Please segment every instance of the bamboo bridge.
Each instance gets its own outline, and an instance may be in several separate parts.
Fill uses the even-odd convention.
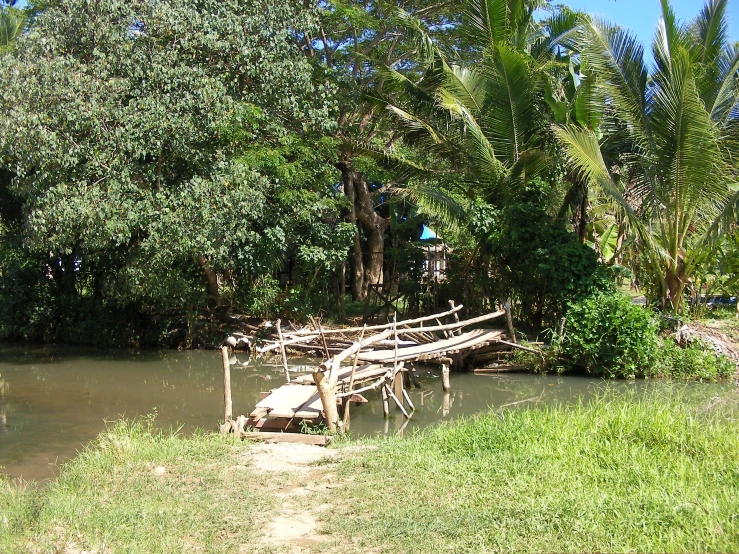
[[[250,414],[233,420],[227,345],[223,350],[225,415],[221,430],[224,434],[233,432],[245,438],[269,438],[283,441],[325,444],[328,440],[322,436],[289,434],[284,431],[299,431],[303,425],[325,424],[331,432],[341,432],[349,426],[351,404],[369,402],[363,394],[373,389],[380,392],[385,416],[389,416],[391,401],[406,418],[410,418],[415,408],[407,391],[412,386],[420,386],[411,370],[415,363],[441,365],[443,391],[451,391],[450,372],[452,367],[462,368],[509,354],[512,348],[532,349],[517,345],[509,308],[462,321],[457,313],[463,308],[450,302],[450,310],[439,314],[379,325],[338,329],[324,329],[313,320],[313,328],[283,333],[278,319],[275,332],[258,346],[253,336],[230,337],[227,343],[234,347],[240,342],[249,346],[256,356],[278,351],[282,359],[285,381],[282,386],[264,393]],[[286,349],[321,353],[325,359],[317,368],[289,367]],[[482,327],[462,332],[465,328],[490,322],[505,315],[506,329]],[[443,318],[451,318],[452,322],[442,323]],[[245,427],[253,428],[254,432],[244,432]]]

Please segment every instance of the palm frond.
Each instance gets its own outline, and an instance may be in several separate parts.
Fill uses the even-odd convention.
[[[393,189],[395,193],[407,199],[416,206],[419,212],[449,227],[457,228],[466,221],[466,210],[456,199],[437,186],[412,182]]]

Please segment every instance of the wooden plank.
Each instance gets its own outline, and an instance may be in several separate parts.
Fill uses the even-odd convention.
[[[252,417],[258,416],[261,410],[267,410],[269,417],[273,418],[282,417],[287,418],[294,417],[296,411],[305,403],[317,395],[315,386],[297,385],[287,384],[275,390],[266,398],[262,400],[257,404]]]
[[[293,433],[265,432],[244,432],[240,434],[242,439],[258,441],[281,443],[296,443],[309,445],[324,446],[328,445],[332,441],[332,436],[320,435],[312,435]]]
[[[458,351],[498,340],[505,332],[498,330],[480,329],[431,343],[403,349],[398,351],[398,361],[430,359],[440,356],[451,351]],[[359,359],[366,362],[388,363],[394,359],[394,350],[377,350],[359,354]]]

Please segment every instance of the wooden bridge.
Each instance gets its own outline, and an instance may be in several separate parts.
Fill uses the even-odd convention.
[[[283,334],[278,319],[276,337],[266,340],[263,345],[252,350],[262,354],[277,350],[282,356],[286,384],[264,394],[248,418],[243,416],[232,422],[230,411],[230,378],[227,356],[224,352],[224,389],[226,400],[225,423],[221,431],[241,433],[246,425],[260,431],[298,431],[303,421],[310,424],[323,423],[332,431],[345,429],[349,422],[350,404],[369,402],[362,394],[370,390],[378,390],[382,393],[384,415],[389,415],[391,400],[407,419],[415,409],[407,392],[407,388],[418,384],[411,370],[414,363],[437,364],[442,367],[442,385],[445,391],[450,390],[450,367],[469,365],[470,359],[516,348],[529,349],[516,344],[509,311],[505,309],[461,322],[457,314],[462,308],[451,303],[451,309],[447,312],[415,319],[359,328],[324,330],[314,322],[314,328]],[[314,349],[323,353],[324,361],[309,374],[306,368],[290,368],[285,349],[296,347],[302,351]],[[506,315],[507,329],[479,328],[462,333],[464,328],[485,323]],[[441,324],[443,317],[453,317],[452,323]],[[434,325],[422,326],[433,319]],[[291,375],[302,371],[300,376]]]

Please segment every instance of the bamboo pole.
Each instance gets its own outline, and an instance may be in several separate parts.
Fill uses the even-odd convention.
[[[504,306],[506,317],[508,332],[510,336],[511,342],[515,344],[517,342],[515,332],[512,321],[511,308],[511,302],[510,297],[506,302]]]
[[[409,395],[407,391],[403,388],[403,396],[410,409],[415,412],[415,407],[411,400]]]
[[[405,325],[405,326],[445,317],[457,312],[463,309],[463,305],[459,305],[452,310],[427,316],[396,322],[400,326]],[[365,327],[367,331],[392,329],[394,323],[387,323],[387,324],[339,329],[328,329],[324,330],[324,334],[335,334],[359,332]],[[301,330],[291,334],[295,336],[314,335],[319,335],[314,331]]]
[[[453,312],[455,323],[459,323],[459,317],[457,312]],[[455,307],[455,303],[454,300],[449,300],[449,305],[452,311]],[[458,329],[456,334],[459,335],[461,334],[461,329]]]
[[[282,360],[286,381],[288,384],[290,381],[290,377],[285,348],[282,331],[281,330],[281,320],[277,318],[276,324],[279,340],[279,344]]]
[[[410,416],[404,407],[402,403],[389,387],[385,384],[384,389],[386,391],[386,395],[393,399],[397,406],[406,418],[410,418]]]
[[[310,319],[314,327],[319,333],[324,348],[325,358],[328,359],[331,357],[324,333],[319,323],[317,323],[313,316],[310,316]]]
[[[429,327],[409,328],[398,328],[398,335],[411,335],[415,333],[424,333],[457,329],[461,329],[467,326],[497,318],[506,314],[504,309],[494,312],[466,320],[462,320],[454,323]],[[319,335],[315,334],[298,337],[285,342],[286,346],[297,343],[311,341]],[[383,338],[389,337],[392,332],[390,328],[390,334],[386,334],[388,329],[387,325],[381,326],[366,326],[367,331],[375,330],[379,327],[384,327]],[[263,353],[280,347],[278,343],[258,349],[258,352]],[[325,334],[341,332],[347,332],[348,330],[327,329],[323,331]],[[439,316],[449,315],[449,311],[445,313],[427,317],[426,320],[431,319],[438,319]],[[402,325],[406,325],[406,322],[398,322],[398,326]],[[360,332],[363,328],[356,328]],[[462,308],[459,305],[456,309]],[[388,326],[392,328],[392,323]]]
[[[350,391],[350,395],[354,382],[355,374],[358,361],[359,354],[359,350],[356,351],[354,358],[348,386],[348,391]],[[348,400],[344,408],[343,421],[345,428],[346,428],[349,421],[350,403]],[[361,344],[366,328],[366,324],[362,330],[359,340]]]
[[[233,414],[231,390],[230,367],[228,356],[228,347],[224,346],[221,348],[222,358],[224,390],[224,424],[229,423],[232,419]]]

